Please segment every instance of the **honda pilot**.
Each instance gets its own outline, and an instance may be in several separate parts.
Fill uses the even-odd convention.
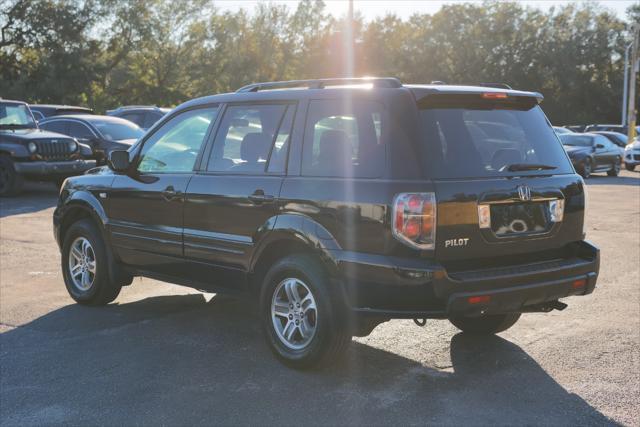
[[[269,348],[287,365],[298,368],[327,364],[341,354],[354,336],[365,336],[388,319],[413,319],[421,325],[428,319],[447,319],[466,334],[496,334],[514,325],[523,313],[542,313],[565,308],[564,297],[589,295],[594,289],[599,269],[599,250],[584,239],[585,188],[542,110],[540,93],[484,86],[404,85],[395,78],[331,79],[251,84],[234,92],[187,101],[162,118],[129,151],[112,151],[108,166],[65,181],[53,219],[55,234],[62,256],[62,270],[67,290],[77,303],[98,306],[113,301],[134,276],[144,276],[209,292],[234,294],[253,301]]]

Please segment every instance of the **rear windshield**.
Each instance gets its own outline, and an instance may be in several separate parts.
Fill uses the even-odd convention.
[[[562,146],[535,99],[529,98],[502,100],[484,100],[478,95],[449,96],[431,96],[419,103],[422,137],[423,157],[430,177],[437,178],[467,178],[572,173],[572,169]]]
[[[109,121],[101,122],[93,121],[92,123],[106,139],[118,141],[116,140],[138,139],[145,133],[140,127],[133,123],[123,119],[118,121]]]
[[[559,136],[561,141],[562,141],[563,145],[569,146],[573,146],[590,147],[593,145],[592,141],[594,137],[582,135],[565,134]]]

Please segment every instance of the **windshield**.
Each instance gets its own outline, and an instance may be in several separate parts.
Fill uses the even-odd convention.
[[[569,146],[590,147],[593,145],[592,141],[593,137],[582,135],[574,135],[567,134],[559,136],[564,146]]]
[[[134,123],[123,120],[122,122],[118,121],[100,122],[93,121],[92,124],[106,139],[117,141],[119,140],[136,139],[140,138],[144,133],[142,129]]]
[[[27,106],[23,104],[10,104],[0,104],[0,128],[35,128],[37,127]]]
[[[425,163],[430,175],[435,178],[461,178],[548,174],[572,173],[572,168],[562,147],[542,111],[534,99],[514,101],[514,102],[482,100],[476,95],[470,96],[465,95],[458,97],[449,96],[439,100],[437,96],[431,96],[427,102],[421,102],[420,116]]]

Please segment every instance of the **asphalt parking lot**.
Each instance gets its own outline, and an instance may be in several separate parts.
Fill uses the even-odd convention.
[[[640,173],[623,171],[618,179],[600,175],[588,180],[589,199],[587,236],[602,249],[601,275],[594,295],[566,300],[570,306],[562,312],[524,315],[516,326],[497,337],[483,340],[464,336],[446,321],[433,321],[418,329],[411,320],[393,321],[379,326],[370,337],[356,339],[345,361],[319,372],[296,372],[283,367],[272,357],[262,339],[256,319],[247,303],[145,279],[136,279],[111,306],[93,309],[74,304],[65,291],[59,267],[59,253],[52,236],[51,217],[57,194],[52,185],[30,184],[20,198],[0,200],[0,421],[1,425],[62,424],[85,425],[108,424],[130,425],[257,424],[265,425],[338,424],[523,424],[584,425],[640,425]]]

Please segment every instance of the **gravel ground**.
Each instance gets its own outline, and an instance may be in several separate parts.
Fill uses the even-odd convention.
[[[57,194],[51,185],[31,184],[21,198],[0,200],[0,421],[1,425],[62,424],[85,425],[108,424],[151,424],[182,425],[205,424],[451,424],[640,425],[640,173],[624,171],[619,178],[595,177],[589,180],[588,237],[602,249],[602,267],[597,289],[590,297],[566,299],[570,306],[562,312],[524,315],[515,327],[495,337],[481,340],[462,335],[446,321],[431,321],[423,329],[406,320],[391,321],[378,327],[369,337],[356,339],[345,361],[319,372],[295,372],[277,363],[264,345],[256,319],[242,302],[146,279],[137,279],[107,308],[78,307],[67,295],[59,269],[59,253],[52,236],[51,217]]]

